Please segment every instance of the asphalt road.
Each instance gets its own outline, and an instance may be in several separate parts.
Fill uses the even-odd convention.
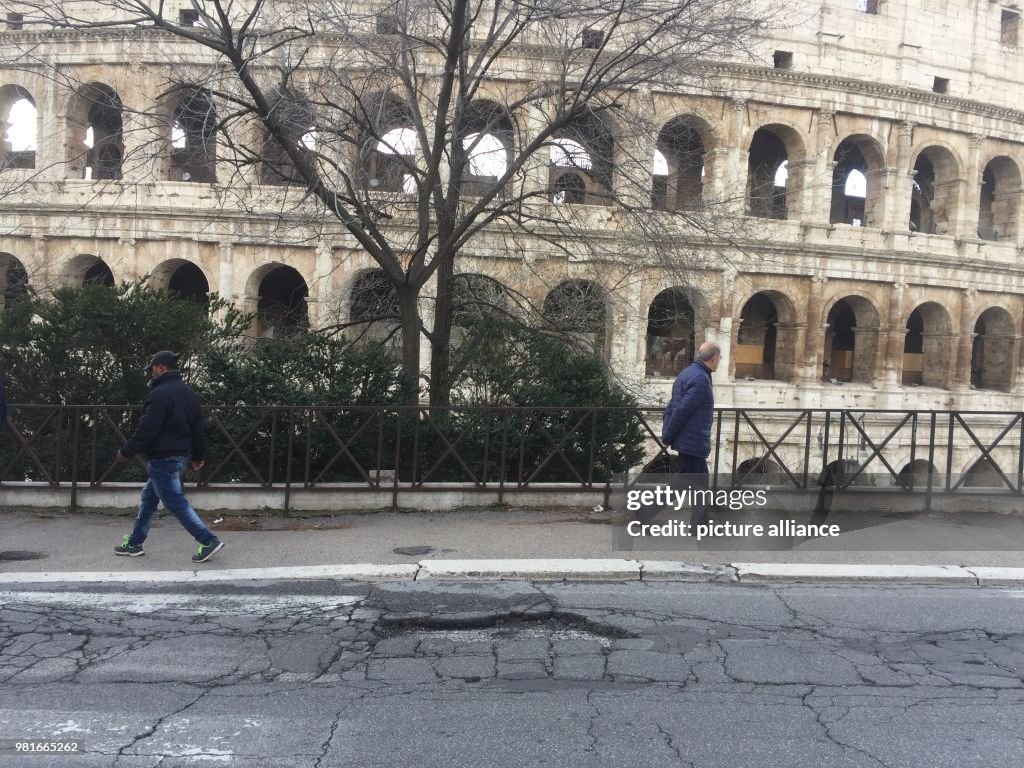
[[[3,768],[238,766],[251,768],[560,766],[827,767],[1019,768],[1024,762],[1024,591],[970,587],[878,586],[773,586],[660,583],[602,584],[266,583],[198,589],[51,585],[0,592],[0,739],[82,740],[87,753],[71,757],[0,755]]]

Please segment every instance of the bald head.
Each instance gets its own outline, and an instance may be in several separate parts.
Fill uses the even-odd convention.
[[[697,354],[696,359],[708,366],[712,371],[716,370],[721,359],[721,348],[717,343],[706,341],[700,345]]]

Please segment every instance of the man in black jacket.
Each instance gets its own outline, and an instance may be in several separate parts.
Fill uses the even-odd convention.
[[[193,562],[200,563],[207,561],[223,548],[223,543],[211,533],[184,496],[181,477],[191,456],[191,467],[197,471],[203,467],[205,450],[203,417],[199,398],[181,378],[176,352],[162,351],[153,355],[146,369],[151,389],[143,404],[143,413],[138,427],[117,455],[118,461],[125,461],[140,453],[147,455],[148,481],[142,489],[140,507],[133,530],[114,551],[118,555],[139,556],[144,554],[142,545],[148,534],[160,501],[199,543],[197,554],[192,557]]]

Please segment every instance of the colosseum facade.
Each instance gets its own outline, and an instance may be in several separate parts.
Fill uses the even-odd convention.
[[[759,237],[728,259],[702,266],[700,279],[683,291],[671,272],[650,264],[617,298],[594,310],[600,326],[591,329],[618,375],[643,384],[652,404],[667,397],[675,370],[703,337],[721,343],[728,365],[715,379],[720,405],[769,408],[1017,410],[1024,387],[1021,347],[1024,295],[1022,196],[1024,44],[1018,7],[979,0],[801,0],[793,14],[802,21],[759,43],[757,61],[708,63],[721,88],[714,95],[657,92],[637,94],[637,107],[657,116],[662,129],[645,136],[615,136],[615,146],[632,142],[652,159],[647,191],[657,207],[672,208],[696,199],[739,198]],[[9,283],[24,275],[36,291],[87,280],[124,281],[150,274],[154,284],[192,293],[216,292],[251,310],[298,295],[311,325],[335,322],[356,315],[373,264],[340,227],[318,233],[299,226],[284,236],[268,222],[280,195],[271,186],[240,203],[223,182],[235,171],[222,159],[197,162],[169,135],[161,152],[137,151],[162,125],[127,108],[151,103],[160,86],[154,68],[176,55],[183,65],[194,52],[166,37],[88,31],[36,32],[12,10],[0,39],[7,63],[0,77],[0,110],[9,127],[28,116],[32,142],[8,132],[2,151],[4,203],[0,212],[0,253]],[[491,275],[537,298],[595,279],[593,268],[536,243],[510,253],[499,238],[483,236],[464,252],[457,271]],[[615,243],[617,223],[612,211],[588,203],[588,180],[538,174],[537,184],[556,183],[551,205],[578,205],[594,236]],[[606,268],[611,280],[635,268],[623,252],[621,265]],[[32,50],[32,56],[11,62],[15,50]],[[276,322],[262,315],[266,333]]]

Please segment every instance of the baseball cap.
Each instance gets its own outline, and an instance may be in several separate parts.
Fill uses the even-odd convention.
[[[148,374],[154,365],[161,364],[173,369],[178,368],[178,354],[171,351],[164,350],[155,353],[148,362],[144,370]]]

